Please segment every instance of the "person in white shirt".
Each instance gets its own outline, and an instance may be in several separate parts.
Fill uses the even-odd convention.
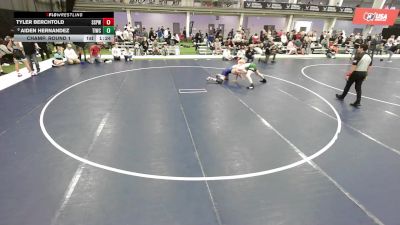
[[[216,38],[213,44],[214,47],[213,54],[221,54],[222,52],[222,48],[220,40],[217,38]]]
[[[170,28],[166,29],[165,28],[163,36],[165,41],[169,44],[168,41],[169,43],[169,29]]]
[[[76,53],[74,49],[73,49],[71,44],[67,44],[67,48],[64,51],[64,55],[66,58],[68,64],[79,64],[80,62],[80,61],[77,54]]]
[[[112,49],[112,53],[114,60],[119,60],[121,59],[121,55],[122,53],[121,49],[116,46],[118,45],[114,45]]]
[[[245,57],[245,51],[244,46],[241,46],[239,50],[238,50],[236,55],[236,59],[244,59]]]
[[[223,60],[227,60],[230,61],[234,59],[234,58],[231,54],[231,53],[230,49],[224,49],[223,51],[222,58]]]
[[[128,41],[129,39],[129,33],[126,27],[125,30],[123,32],[123,39],[124,41]]]
[[[281,36],[281,41],[284,46],[287,42],[288,40],[288,39],[286,35],[286,34],[283,33]]]
[[[238,30],[235,35],[233,39],[233,42],[236,43],[241,43],[242,41],[242,35],[240,31]]]
[[[179,43],[180,41],[180,37],[178,33],[176,33],[175,36],[176,43]]]

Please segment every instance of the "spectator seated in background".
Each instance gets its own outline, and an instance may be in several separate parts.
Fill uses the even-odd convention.
[[[337,54],[339,50],[338,45],[339,44],[335,44],[331,43],[330,44],[329,50],[328,48],[326,55],[328,59],[329,58],[335,59],[336,57],[335,55]]]
[[[140,45],[143,50],[143,54],[146,55],[147,55],[147,52],[149,48],[149,40],[148,42],[147,37],[143,37],[142,42],[141,41]]]
[[[67,48],[64,50],[64,54],[66,58],[68,64],[79,64],[80,62],[80,61],[77,54],[76,53],[74,49],[73,49],[71,44],[67,44]]]
[[[65,65],[64,60],[63,47],[61,46],[57,46],[57,51],[54,55],[54,58],[52,62],[53,63],[52,65],[53,67],[57,67],[64,66]]]
[[[161,53],[164,57],[165,56],[169,55],[168,48],[169,47],[167,43],[163,44],[163,45],[161,49]]]
[[[135,38],[134,47],[134,55],[136,56],[140,56],[141,54],[141,47],[140,43],[141,44],[138,37]]]
[[[263,54],[263,50],[262,47],[263,49],[263,44],[261,43],[253,46],[255,47],[253,48],[255,52],[255,54],[259,54],[262,55]]]
[[[242,43],[242,37],[243,39],[242,34],[240,30],[238,30],[235,35],[233,39],[233,42],[236,44]]]
[[[230,61],[234,59],[234,58],[231,54],[231,50],[229,49],[224,49],[222,55],[222,60],[225,60]]]
[[[238,59],[244,59],[245,57],[245,52],[246,52],[243,45],[241,45],[239,50],[238,50],[236,55],[234,59],[240,60]]]
[[[256,32],[252,37],[252,41],[251,39],[252,43],[253,44],[259,44],[260,42],[260,38]]]
[[[114,45],[112,49],[112,53],[114,60],[120,60],[121,58],[122,53],[121,50],[116,46],[118,45]]]
[[[233,50],[235,47],[235,45],[231,38],[228,38],[225,43],[225,46],[231,50]]]
[[[321,40],[320,44],[321,44],[323,48],[328,48],[328,40],[325,38]]]
[[[299,53],[303,55],[304,55],[304,51],[305,49],[303,48],[303,44],[300,39],[296,39],[294,42],[294,44],[296,48],[297,53]]]
[[[317,49],[321,49],[322,47],[322,45],[317,42],[312,42],[310,45],[311,50],[313,53],[313,50]]]
[[[268,40],[264,43],[263,47],[265,51],[265,58],[263,61],[260,57],[259,62],[262,61],[266,63],[268,63],[269,59],[271,55],[273,56],[272,63],[275,63],[275,60],[277,51],[277,47],[273,41],[272,40]]]
[[[222,48],[221,43],[218,38],[216,38],[213,44],[214,50],[213,49],[213,54],[221,54],[222,52]]]
[[[175,45],[179,44],[181,39],[179,34],[175,33],[174,34],[172,38],[173,44]]]
[[[159,55],[161,54],[160,51],[159,45],[157,41],[158,40],[154,40],[154,42],[152,44],[152,49],[153,55]]]
[[[289,41],[287,45],[287,49],[288,53],[286,54],[293,55],[291,54],[296,54],[297,56],[298,52],[297,54],[297,50],[296,46],[295,46],[293,41],[291,41],[293,40]]]
[[[12,52],[7,46],[8,42],[7,44],[2,38],[0,38],[0,75],[4,75],[5,74],[2,68],[2,64],[3,62],[1,60],[3,57],[4,56],[10,54],[11,56]],[[10,47],[11,49],[11,46]]]
[[[101,47],[99,46],[100,45],[94,44],[89,48],[90,54],[89,63],[95,63],[93,62],[101,63],[101,53],[100,55]]]
[[[252,62],[254,61],[254,57],[255,53],[253,44],[250,44],[247,48],[246,53],[245,51],[245,56],[247,59],[247,63]]]
[[[132,61],[132,56],[133,58],[132,51],[131,53],[127,47],[124,51],[124,56],[126,63],[128,61]]]

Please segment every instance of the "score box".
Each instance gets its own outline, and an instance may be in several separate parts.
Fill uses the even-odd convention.
[[[103,26],[103,34],[110,35],[114,35],[115,31],[115,30],[114,26]]]
[[[103,24],[101,25],[106,26],[114,26],[114,18],[103,18]]]

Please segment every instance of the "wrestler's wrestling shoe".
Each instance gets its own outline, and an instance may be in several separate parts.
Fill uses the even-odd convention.
[[[246,88],[248,89],[254,89],[254,85],[253,84],[249,84],[251,85]]]

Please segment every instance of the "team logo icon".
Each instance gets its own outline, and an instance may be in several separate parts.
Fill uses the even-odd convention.
[[[365,19],[363,20],[369,21],[373,21],[374,20],[376,15],[373,13],[365,12],[363,18]]]

